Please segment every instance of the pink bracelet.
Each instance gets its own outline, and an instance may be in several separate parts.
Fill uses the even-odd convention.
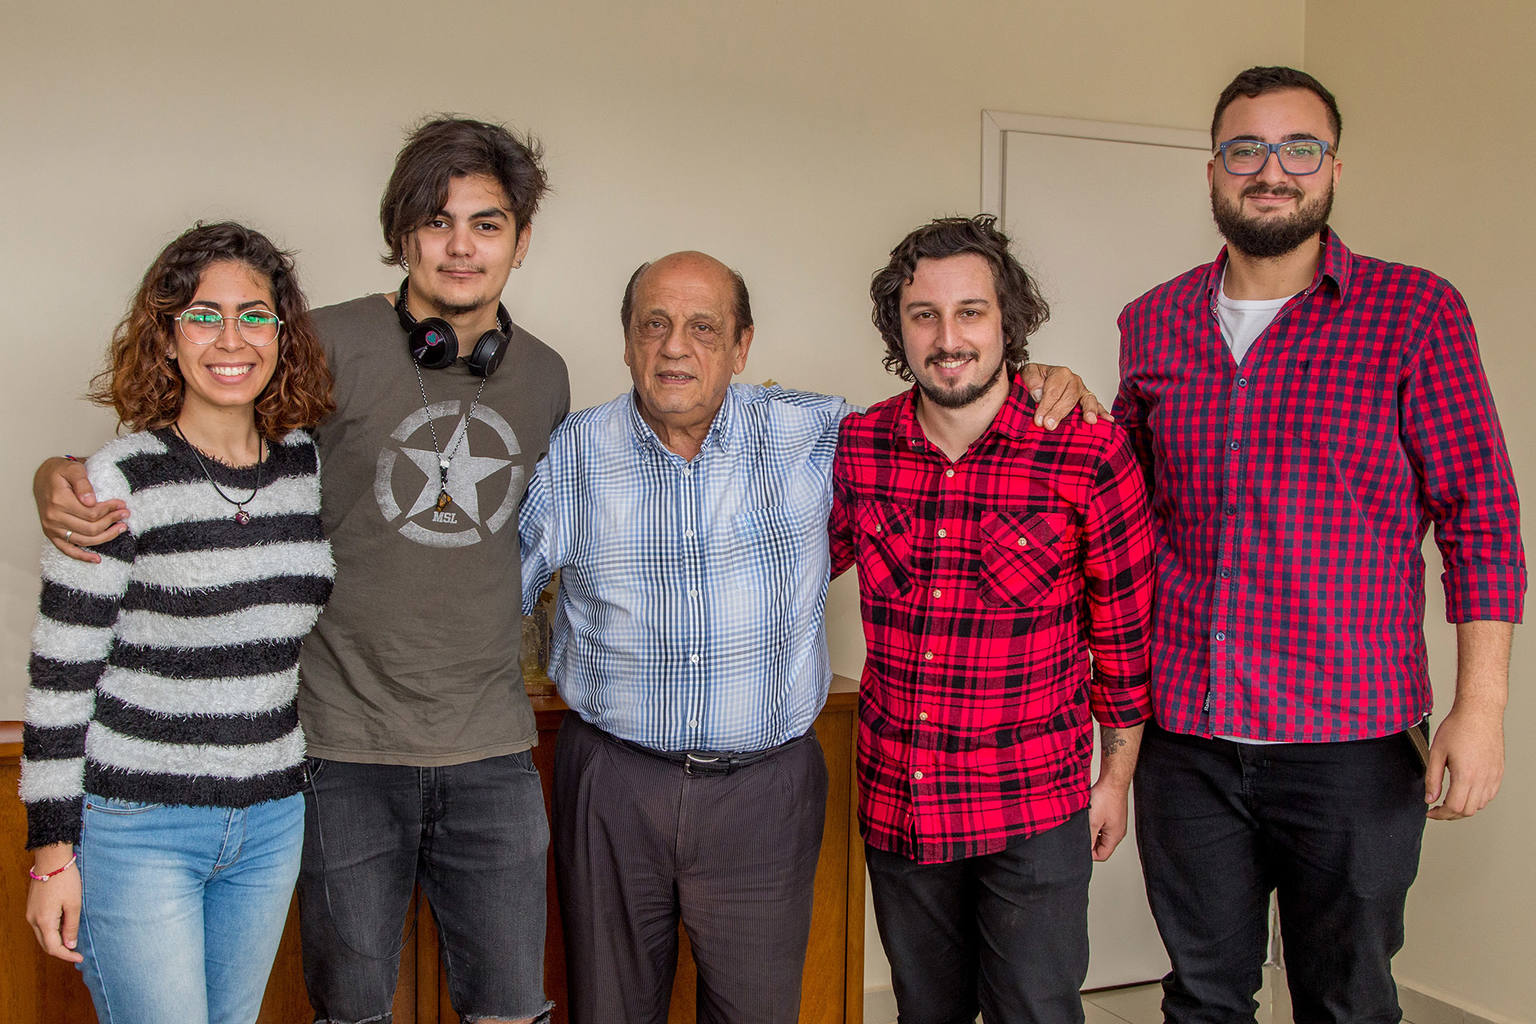
[[[66,864],[55,870],[41,874],[39,874],[29,866],[28,873],[31,879],[38,881],[45,882],[67,870],[75,864],[78,858],[77,854],[72,856]]]

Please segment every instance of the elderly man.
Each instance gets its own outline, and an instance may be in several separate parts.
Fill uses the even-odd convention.
[[[850,409],[841,399],[737,384],[754,336],[749,297],[741,277],[705,254],[684,251],[639,268],[620,308],[634,392],[570,416],[555,433],[526,495],[520,522],[526,610],[556,569],[562,574],[549,671],[571,709],[558,739],[554,784],[554,848],[565,932],[572,1019],[580,1023],[665,1020],[682,917],[699,970],[698,1020],[741,1024],[796,1019],[828,781],[812,726],[831,681],[823,618],[829,566],[826,528],[839,423]]]

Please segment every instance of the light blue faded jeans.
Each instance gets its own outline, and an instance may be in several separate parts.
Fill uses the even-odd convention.
[[[85,958],[80,966],[102,1024],[252,1024],[257,1016],[289,908],[302,847],[303,801],[299,794],[243,809],[157,804],[86,796],[79,853],[84,895],[78,948]]]

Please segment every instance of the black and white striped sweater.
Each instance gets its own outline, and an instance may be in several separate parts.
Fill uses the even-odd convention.
[[[79,839],[83,793],[159,803],[241,807],[294,794],[301,786],[304,742],[295,707],[299,648],[331,591],[335,565],[319,524],[319,458],[312,439],[301,430],[270,446],[259,493],[245,506],[252,519],[243,526],[233,520],[235,508],[211,487],[186,443],[168,429],[116,438],[90,459],[87,468],[98,499],[123,498],[130,509],[127,532],[97,549],[102,564],[76,562],[44,544],[40,609],[33,637],[19,793],[28,807],[28,847]],[[256,468],[232,469],[204,458],[207,470],[230,497],[244,497],[256,483]]]

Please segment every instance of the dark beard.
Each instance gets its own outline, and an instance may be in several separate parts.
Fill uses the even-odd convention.
[[[1331,184],[1325,194],[1301,205],[1293,214],[1285,218],[1260,221],[1245,219],[1240,212],[1240,207],[1224,202],[1213,187],[1211,193],[1212,214],[1219,231],[1231,247],[1250,257],[1262,259],[1284,256],[1313,238],[1327,225],[1333,201],[1333,190]],[[1251,192],[1276,192],[1276,190],[1254,185],[1243,191],[1245,196]]]
[[[957,390],[943,390],[929,387],[922,378],[914,375],[921,393],[936,406],[953,409],[963,408],[976,401],[989,391],[1004,373],[1006,366],[1006,360],[1000,360],[995,371],[988,380]]]

